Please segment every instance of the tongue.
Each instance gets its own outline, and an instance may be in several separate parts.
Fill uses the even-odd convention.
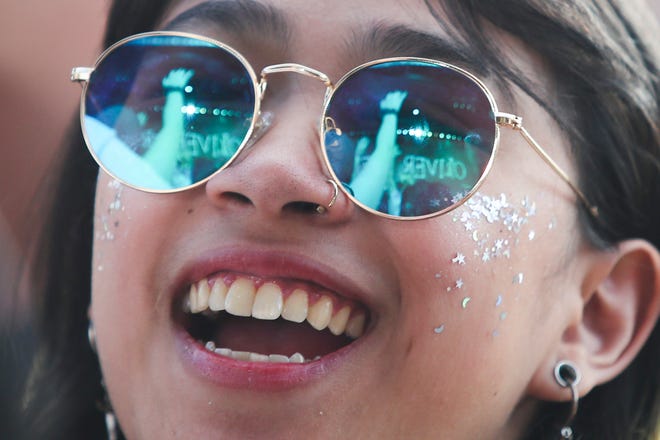
[[[305,322],[299,324],[283,320],[268,321],[249,318],[242,318],[226,315],[222,319],[215,333],[214,341],[217,347],[229,348],[235,351],[247,351],[262,354],[279,354],[290,356],[297,352],[303,354],[308,360],[318,356],[322,356],[337,350],[349,343],[351,339],[341,336],[336,336],[327,330],[317,331]]]

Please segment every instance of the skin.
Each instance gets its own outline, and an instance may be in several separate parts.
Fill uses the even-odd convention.
[[[516,438],[532,417],[539,397],[566,401],[571,394],[552,383],[552,367],[557,360],[571,357],[562,344],[572,321],[581,311],[580,277],[589,254],[579,246],[574,195],[514,130],[502,129],[499,155],[479,194],[497,198],[503,193],[517,210],[526,196],[536,203],[537,211],[519,232],[505,230],[500,222],[476,221],[477,230],[493,239],[510,239],[512,256],[484,262],[473,255],[478,246],[459,219],[466,206],[443,216],[417,222],[400,222],[380,218],[358,209],[343,194],[326,214],[295,209],[294,201],[325,205],[333,194],[321,159],[317,129],[324,86],[292,73],[271,82],[263,105],[275,115],[270,129],[234,164],[202,186],[181,193],[160,195],[114,186],[107,174],[99,174],[96,207],[96,237],[112,229],[113,239],[95,239],[92,307],[90,313],[96,327],[99,355],[107,388],[123,431],[131,439],[162,438],[440,438],[464,439]],[[190,374],[183,366],[174,345],[173,302],[168,292],[182,266],[198,255],[228,247],[293,254],[331,267],[358,287],[373,318],[367,333],[348,361],[309,385],[275,393],[219,387]],[[280,51],[266,52],[239,38],[201,27],[194,30],[236,46],[258,70],[274,62],[297,62],[321,70],[334,79],[371,56],[347,54],[341,37],[378,20],[444,35],[422,2],[393,0],[322,2],[290,0],[274,2],[295,24],[289,46]],[[543,110],[515,89],[515,105],[502,100],[492,79],[485,79],[503,110],[524,116],[527,128],[552,157],[573,174],[559,130]],[[499,36],[515,49],[515,64],[539,78],[545,78],[534,59],[518,42]],[[168,19],[196,3],[183,0],[171,12]],[[451,261],[460,253],[466,256],[466,265]],[[522,272],[522,284],[511,281]]]

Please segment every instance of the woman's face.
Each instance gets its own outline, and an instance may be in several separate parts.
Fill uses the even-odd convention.
[[[269,129],[235,163],[201,187],[175,194],[150,194],[127,188],[101,172],[97,189],[92,307],[100,360],[113,407],[128,438],[513,438],[535,408],[530,383],[537,374],[550,375],[567,317],[570,293],[577,283],[570,262],[575,254],[575,202],[569,189],[512,129],[502,128],[500,149],[490,174],[477,194],[459,209],[434,219],[406,222],[383,219],[357,208],[342,193],[326,213],[315,212],[316,205],[327,205],[333,194],[321,157],[317,128],[325,89],[318,81],[288,72],[270,80],[263,106],[275,116]],[[244,25],[218,26],[210,14],[178,27],[227,42],[245,55],[258,73],[264,65],[293,61],[319,70],[336,80],[353,67],[371,59],[404,54],[379,40],[394,26],[430,33],[451,43],[447,24],[437,23],[422,1],[373,0],[328,2],[302,0],[264,1],[286,18],[288,36],[272,23],[250,23],[254,13],[231,18]],[[545,112],[514,88],[515,104],[502,99],[497,91],[498,78],[483,78],[498,99],[500,110],[522,115],[530,132],[564,168],[570,169],[562,135]],[[226,294],[231,312],[190,314],[189,291]],[[516,41],[500,36],[517,67],[541,79],[538,63]],[[167,21],[199,2],[182,0],[171,12]],[[264,320],[282,302],[288,319]],[[251,313],[251,295],[257,290],[257,318],[234,316]],[[272,355],[294,356],[298,352],[308,359],[301,363]],[[233,351],[211,351],[204,347],[207,342]],[[327,322],[341,337],[320,330]]]

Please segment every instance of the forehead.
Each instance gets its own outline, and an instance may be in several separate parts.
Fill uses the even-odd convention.
[[[333,71],[329,58],[339,55],[353,64],[390,56],[414,56],[438,59],[460,65],[475,73],[481,73],[486,70],[483,61],[469,44],[462,43],[449,36],[447,20],[431,12],[423,0],[411,0],[405,1],[389,0],[335,1],[331,2],[294,0],[280,1],[207,1],[190,0],[179,2],[165,20],[165,28],[209,35],[230,44],[249,49],[261,48],[270,54],[291,61],[323,66],[326,70]]]

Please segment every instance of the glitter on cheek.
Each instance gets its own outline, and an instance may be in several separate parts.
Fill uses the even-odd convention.
[[[519,273],[515,275],[513,279],[513,284],[523,284],[524,279],[524,275],[523,273]]]
[[[537,206],[528,195],[516,201],[503,192],[493,196],[477,192],[452,214],[452,221],[458,225],[455,230],[456,236],[466,235],[468,247],[455,250],[447,259],[451,266],[460,271],[460,267],[466,267],[477,262],[484,265],[502,264],[503,260],[510,260],[518,248],[538,238],[538,227],[532,227],[537,213]],[[472,286],[474,272],[479,272],[479,268],[473,266],[469,276],[459,272],[450,278],[447,274],[434,273],[437,280],[442,279],[448,296],[457,291],[463,293],[456,300],[463,311],[472,308],[473,290],[477,286]],[[509,311],[504,306],[506,296],[504,291],[495,292],[491,300],[494,307],[492,318],[497,323],[492,330],[492,336],[498,336],[502,331],[502,327],[508,320]],[[524,281],[524,274],[510,265],[506,277],[511,276],[514,285],[522,285]],[[444,324],[433,329],[438,333],[444,329]],[[501,270],[496,266],[492,270],[494,274]],[[521,292],[512,292],[517,300]],[[553,229],[555,224],[554,219],[548,229]]]
[[[495,307],[496,309],[500,309],[504,302],[504,296],[501,292],[497,297],[495,303]],[[506,320],[508,316],[508,312],[506,311],[501,311],[500,313],[499,311],[498,319],[500,323]],[[495,337],[500,335],[500,330],[501,330],[496,324],[496,328],[492,331],[492,336]]]
[[[512,248],[516,247],[520,242],[518,235],[522,233],[524,229],[537,212],[536,203],[531,201],[526,195],[519,204],[512,203],[506,194],[502,193],[497,196],[490,196],[480,193],[475,193],[462,207],[453,214],[453,221],[462,223],[465,230],[469,232],[469,236],[476,245],[472,253],[482,263],[487,264],[501,258],[511,259]],[[460,258],[464,253],[458,252],[452,262],[462,265],[465,260]],[[488,225],[497,226],[501,235],[493,237],[492,227]],[[528,230],[527,237],[530,241],[536,237],[536,233]],[[491,232],[482,228],[489,227]]]
[[[439,326],[433,329],[436,334],[441,334],[444,330],[445,329],[445,325],[443,324]]]
[[[100,227],[95,234],[95,238],[100,241],[113,241],[115,238],[115,231],[119,226],[120,222],[116,217],[119,212],[124,212],[125,208],[122,202],[122,197],[123,187],[119,181],[113,179],[108,183],[107,187],[112,190],[114,190],[114,195],[105,212],[101,213],[97,219],[97,223]]]

